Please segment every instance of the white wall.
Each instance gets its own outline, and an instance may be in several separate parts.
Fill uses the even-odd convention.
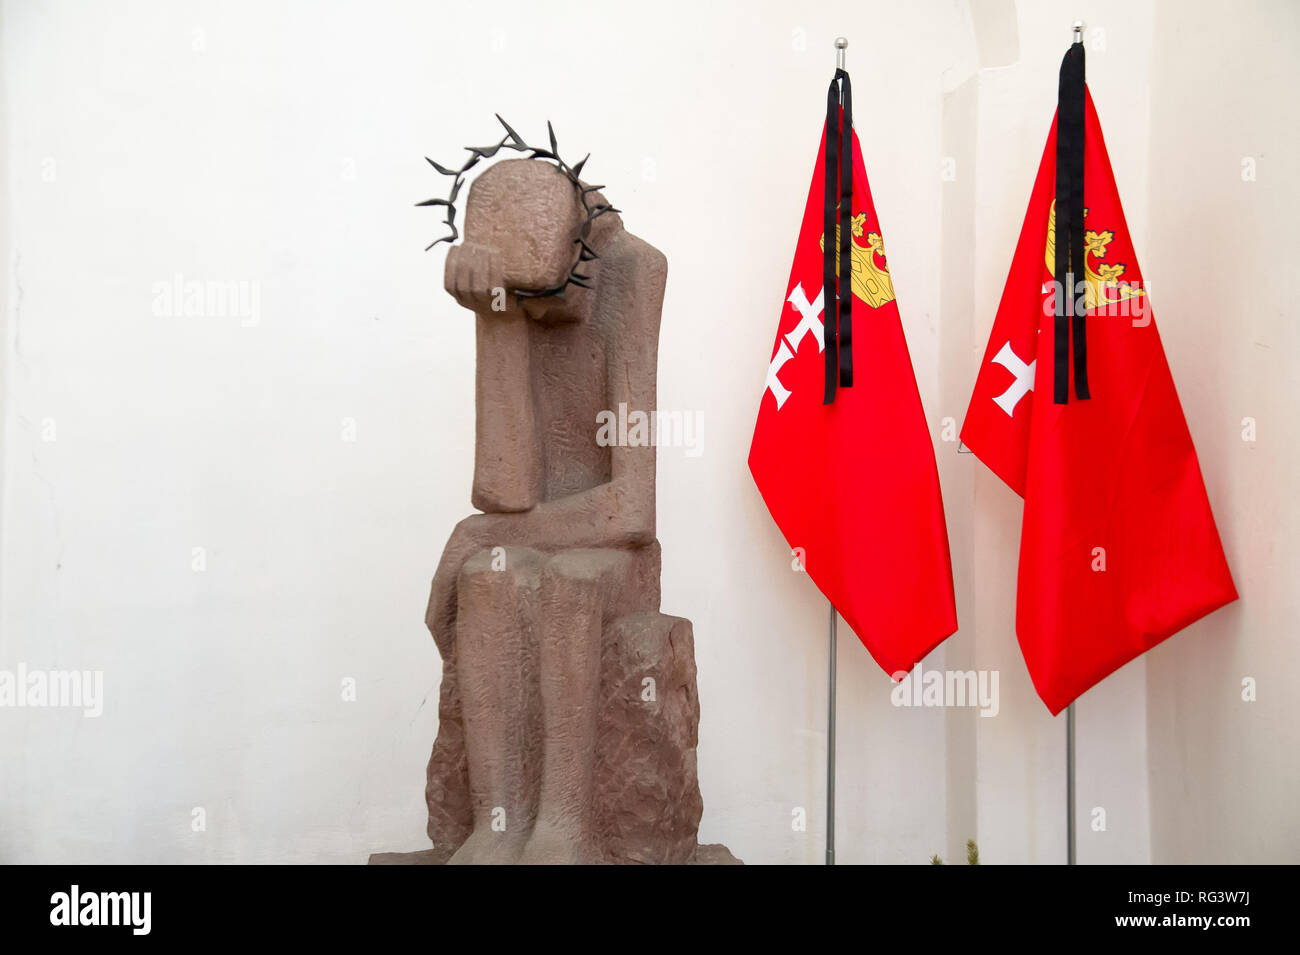
[[[1162,329],[1241,600],[1149,655],[1147,679],[1153,862],[1174,863],[1201,861],[1294,863],[1300,860],[1300,725],[1293,709],[1300,662],[1296,649],[1300,570],[1296,542],[1300,537],[1300,428],[1295,391],[1300,378],[1300,336],[1297,332],[1294,286],[1300,242],[1294,227],[1300,196],[1296,175],[1300,141],[1294,99],[1300,76],[1293,46],[1300,37],[1300,6],[1281,2],[1243,6],[1202,2],[1190,6],[1165,2],[1159,8],[1151,90],[1151,266],[1167,279],[1154,291]],[[1242,440],[1246,418],[1255,420],[1256,441]],[[1243,680],[1256,683],[1255,701],[1243,700]]]
[[[473,323],[441,290],[442,253],[421,251],[439,233],[434,212],[411,207],[441,185],[421,156],[447,161],[497,135],[493,111],[533,138],[553,120],[565,154],[583,155],[632,230],[663,250],[671,263],[660,350],[660,406],[705,414],[703,455],[661,450],[658,488],[665,610],[694,620],[701,700],[702,840],[724,842],[748,862],[821,862],[824,831],[825,601],[799,576],[749,477],[744,460],[816,149],[834,35],[849,35],[857,122],[924,405],[934,427],[963,415],[1054,105],[1056,67],[1076,15],[1105,30],[1089,74],[1146,278],[1172,284],[1194,256],[1161,257],[1149,205],[1173,200],[1154,170],[1158,123],[1148,135],[1147,97],[1184,67],[1156,44],[1157,11],[1135,3],[703,4],[259,4],[4,4],[0,171],[8,179],[3,217],[3,508],[0,513],[0,667],[103,669],[107,702],[99,720],[62,710],[0,710],[0,861],[360,861],[370,852],[423,846],[423,769],[435,727],[438,657],[421,623],[429,578],[451,526],[467,513],[473,441]],[[891,707],[888,679],[840,627],[839,861],[920,862],[979,837],[986,862],[1058,862],[1063,854],[1063,729],[1032,693],[1011,631],[1019,503],[973,457],[937,440],[963,630],[923,664],[1000,669],[1000,716]],[[1215,763],[1163,757],[1188,742],[1165,712],[1199,636],[1182,636],[1109,680],[1079,703],[1080,804],[1107,806],[1110,831],[1080,840],[1082,861],[1158,861],[1197,851],[1159,820],[1174,785],[1216,787]],[[1251,484],[1224,456],[1242,414],[1283,415],[1285,392],[1245,391],[1259,411],[1215,408],[1239,367],[1220,372],[1180,336],[1173,300],[1158,292],[1162,328],[1240,585],[1242,549],[1266,546],[1236,512]],[[245,282],[260,295],[258,317],[155,315],[155,284],[184,280]],[[1282,757],[1268,748],[1291,733],[1272,712],[1240,764],[1276,794]],[[1286,650],[1281,597],[1259,621],[1274,630],[1247,664],[1265,673]],[[1280,308],[1257,310],[1279,363],[1294,362],[1294,333]],[[1281,489],[1295,452],[1261,442],[1254,465]],[[1296,845],[1294,812],[1274,798],[1251,803]],[[1240,273],[1271,248],[1243,229]],[[1260,557],[1253,571],[1294,577],[1294,561]],[[1209,794],[1193,804],[1202,821],[1236,803]],[[1204,178],[1230,211],[1238,184]],[[1198,140],[1189,125],[1178,130],[1194,164]],[[942,157],[957,157],[957,179],[940,178]],[[808,832],[791,830],[796,807],[809,812]],[[207,831],[191,831],[193,808],[206,809]],[[1252,34],[1243,28],[1236,59],[1244,66]],[[356,680],[357,701],[339,698],[346,678]],[[1286,19],[1265,6],[1257,28]]]

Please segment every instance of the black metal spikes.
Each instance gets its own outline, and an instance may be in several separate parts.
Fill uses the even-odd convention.
[[[531,146],[497,113],[496,117],[507,134],[497,144],[481,147],[466,147],[469,154],[459,169],[450,169],[425,156],[426,160],[435,171],[453,179],[447,198],[434,198],[419,202],[416,206],[440,206],[446,209],[445,223],[450,234],[437,239],[425,248],[425,252],[444,242],[453,243],[460,237],[455,222],[456,211],[455,204],[468,172],[484,159],[491,159],[503,148],[529,154],[526,158],[553,161],[561,172],[577,187],[585,214],[576,243],[580,247],[577,260],[562,284],[544,290],[512,290],[517,297],[563,296],[569,285],[590,289],[590,276],[577,271],[581,264],[598,258],[598,254],[588,241],[594,221],[607,212],[620,212],[611,205],[588,198],[605,187],[601,185],[584,185],[578,177],[591,154],[571,167],[559,155],[557,138],[551,123],[547,122],[549,149]]]

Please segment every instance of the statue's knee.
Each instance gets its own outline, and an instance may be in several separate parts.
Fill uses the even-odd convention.
[[[457,579],[459,585],[483,583],[498,586],[513,586],[539,576],[546,563],[546,556],[528,548],[496,546],[480,550],[467,559],[462,566]]]
[[[592,549],[563,551],[551,557],[544,566],[541,582],[544,604],[551,609],[567,606],[599,609],[612,601],[626,577],[632,561],[627,551]]]
[[[538,590],[546,560],[546,556],[528,548],[492,547],[479,551],[464,562],[457,578],[457,593],[458,615],[462,621],[484,613],[513,613],[519,605],[530,602],[526,596]]]

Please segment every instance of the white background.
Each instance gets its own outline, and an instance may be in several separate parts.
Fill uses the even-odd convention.
[[[0,125],[3,510],[0,514],[0,668],[102,669],[107,701],[99,720],[66,710],[0,709],[0,862],[362,862],[370,852],[424,848],[423,768],[435,730],[439,660],[422,622],[429,580],[451,526],[468,512],[473,443],[473,322],[443,291],[437,212],[412,207],[444,185],[420,157],[458,163],[461,147],[497,139],[496,111],[532,140],[553,120],[565,155],[593,154],[586,171],[670,262],[660,353],[660,407],[705,415],[701,456],[665,448],[658,459],[664,610],[694,620],[699,671],[702,841],[722,841],[747,862],[820,863],[824,838],[825,602],[797,575],[744,462],[816,151],[836,34],[849,35],[855,116],[944,486],[962,629],[923,665],[1000,670],[1000,715],[891,707],[889,680],[840,626],[839,861],[919,863],[978,838],[985,863],[1064,860],[1064,727],[1033,694],[1012,630],[1020,502],[971,456],[942,440],[942,420],[964,415],[1054,107],[1058,66],[1076,16],[1088,20],[1089,78],[1135,242],[1241,598],[1112,676],[1077,704],[1082,862],[1295,861],[1300,853],[1300,734],[1291,704],[1297,679],[1297,317],[1286,294],[1297,257],[1297,5],[1140,2],[717,3],[4,3]],[[155,284],[183,281],[248,283],[260,296],[258,317],[156,315]],[[1258,702],[1240,700],[1244,677],[1258,680]],[[1242,441],[1244,417],[1257,420],[1258,441]],[[1086,825],[1104,808],[1105,832]]]

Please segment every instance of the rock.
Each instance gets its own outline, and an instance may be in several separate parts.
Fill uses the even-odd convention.
[[[694,853],[702,805],[696,770],[696,750],[699,712],[691,623],[686,619],[650,612],[621,617],[605,630],[601,665],[601,711],[599,716],[594,791],[596,826],[609,861],[618,863],[677,864],[689,862]]]
[[[697,847],[697,833],[702,811],[696,764],[699,712],[692,624],[686,619],[651,611],[620,616],[605,626],[602,636],[601,685],[593,784],[596,831],[605,861],[616,864],[739,864],[723,846]],[[439,864],[464,842],[471,829],[470,797],[454,663],[448,660],[441,694],[440,726],[428,772],[426,795],[429,808],[428,836],[434,844],[432,864]],[[646,581],[657,579],[658,547],[648,553]],[[415,862],[378,861],[374,864],[423,864]]]
[[[697,846],[691,865],[745,865],[742,861],[736,858],[723,844],[702,844]]]
[[[472,829],[472,815],[468,781],[468,764],[464,741],[464,731],[458,692],[454,657],[448,656],[443,661],[443,675],[439,698],[439,723],[436,739],[427,765],[425,794],[428,811],[426,834],[439,851],[445,850],[448,856],[465,841]]]

